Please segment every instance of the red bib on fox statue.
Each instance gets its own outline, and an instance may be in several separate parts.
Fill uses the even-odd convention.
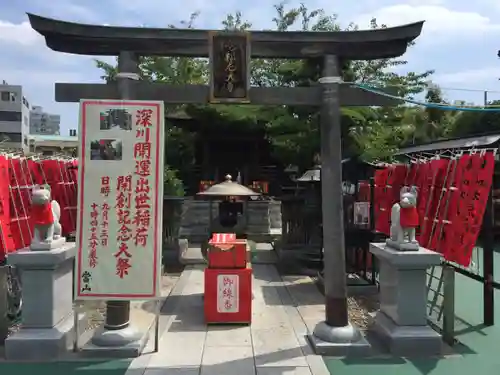
[[[419,216],[418,211],[416,207],[401,207],[400,210],[400,224],[402,228],[415,228],[419,226]]]
[[[49,225],[54,223],[54,219],[52,210],[52,206],[51,201],[42,205],[32,205],[31,212],[31,220],[33,225]]]

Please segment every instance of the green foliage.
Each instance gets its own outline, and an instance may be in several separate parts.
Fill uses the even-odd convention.
[[[492,132],[500,132],[500,112],[479,112],[465,111],[458,113],[451,127],[450,135],[453,137],[463,137]],[[487,105],[500,107],[500,101],[491,101]]]
[[[177,172],[169,167],[170,166],[165,166],[164,171],[164,195],[180,197],[184,196],[184,187],[182,182],[177,176]]]

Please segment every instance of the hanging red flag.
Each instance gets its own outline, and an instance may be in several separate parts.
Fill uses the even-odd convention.
[[[417,171],[416,175],[415,184],[414,184],[417,188],[417,209],[419,216],[419,226],[416,232],[416,238],[423,247],[425,242],[422,239],[422,233],[425,229],[428,224],[429,219],[426,219],[426,211],[430,196],[431,191],[430,188],[432,184],[432,179],[433,173],[430,162],[419,162],[417,165]]]
[[[388,209],[388,203],[389,205],[387,182],[389,175],[389,168],[385,168],[375,172],[375,217],[375,230],[381,233],[388,235],[390,234],[390,209]]]
[[[436,227],[437,219],[437,212],[439,208],[443,203],[442,199],[443,187],[449,171],[449,159],[435,159],[430,162],[431,176],[432,176],[428,181],[429,195],[425,209],[424,225],[422,227],[420,234],[421,245],[431,250],[435,249],[431,242]]]
[[[434,221],[434,227],[429,248],[444,255],[444,250],[442,241],[443,235],[444,227],[448,221],[447,219],[450,205],[452,200],[456,200],[456,197],[452,197],[457,190],[456,186],[458,158],[452,158],[448,165],[447,174],[443,182],[439,181],[439,185],[442,185],[442,190],[436,214],[436,217]]]
[[[468,156],[463,163],[463,180],[458,208],[453,225],[457,230],[454,237],[453,246],[446,259],[452,261],[466,267],[469,266],[472,256],[472,252],[477,240],[481,227],[492,183],[494,168],[494,157],[493,153],[486,153],[484,154],[473,154]]]

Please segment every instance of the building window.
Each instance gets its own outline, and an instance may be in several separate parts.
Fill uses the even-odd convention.
[[[44,150],[43,152],[42,150],[42,155],[46,156],[50,156],[54,154],[54,151],[50,150]]]
[[[29,103],[24,96],[23,96],[22,100],[24,105],[29,109],[30,108]]]
[[[2,91],[1,94],[1,100],[5,102],[10,102],[11,100],[11,93],[7,91]]]
[[[0,121],[17,122],[21,122],[22,120],[22,114],[21,112],[9,111],[0,111]]]
[[[17,142],[21,143],[22,141],[22,137],[21,133],[5,132],[0,132],[0,142]]]

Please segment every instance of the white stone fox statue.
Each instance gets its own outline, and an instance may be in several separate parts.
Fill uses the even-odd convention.
[[[53,242],[61,242],[62,237],[62,228],[60,222],[61,213],[60,206],[57,201],[51,199],[50,187],[35,186],[32,191],[32,199],[31,218],[34,228],[34,232],[31,244],[31,249],[51,249]]]
[[[402,250],[419,250],[419,245],[416,239],[416,229],[419,224],[419,218],[417,208],[417,188],[414,186],[410,187],[404,186],[400,192],[400,202],[394,204],[391,211],[391,216],[390,239],[387,240],[387,244],[392,247]]]

